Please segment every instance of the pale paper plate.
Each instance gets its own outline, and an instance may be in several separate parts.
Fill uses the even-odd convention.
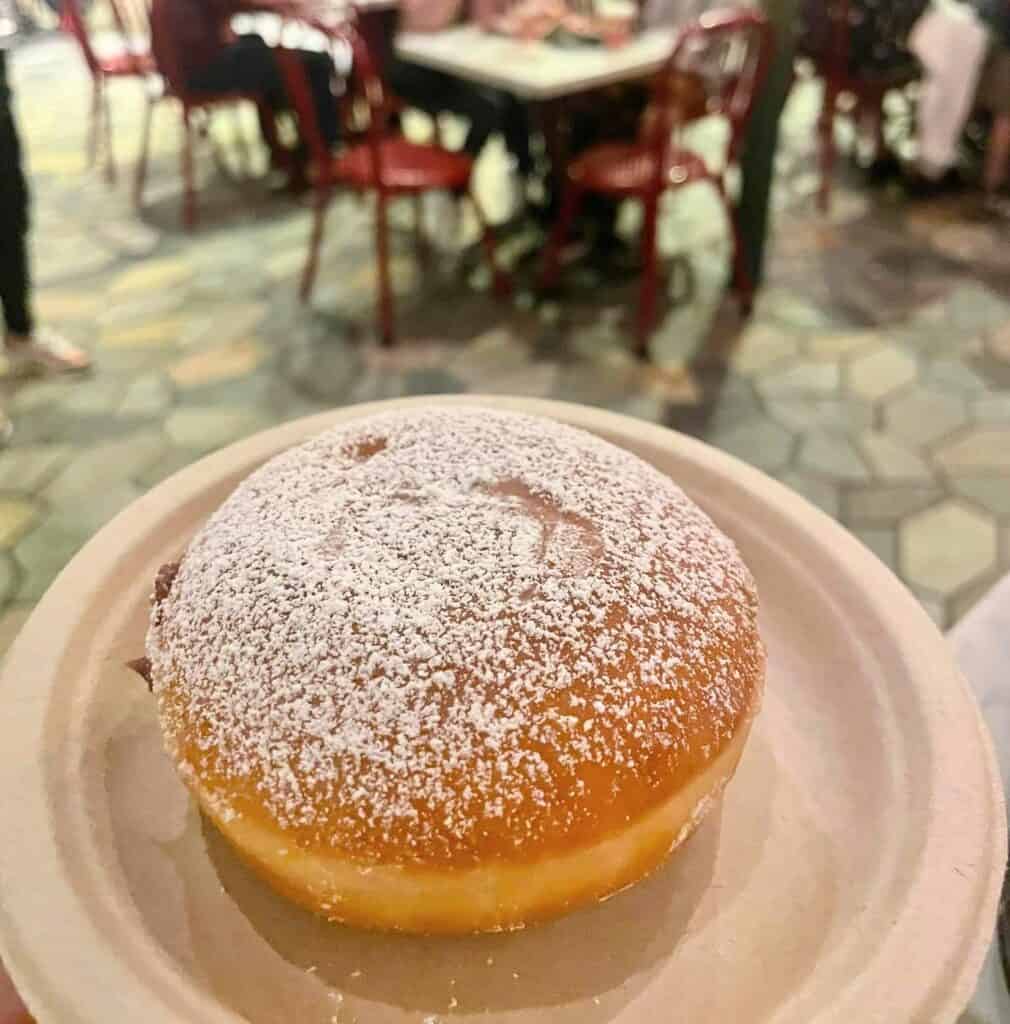
[[[837,525],[771,479],[700,443],[631,419],[574,405],[493,398],[421,399],[483,403],[544,414],[590,429],[639,454],[673,477],[736,539],[759,584],[770,671],[766,704],[726,799],[688,845],[653,877],[604,904],[522,933],[451,940],[375,936],[325,924],[287,904],[247,873],[193,807],[161,749],[152,703],[144,685],[122,664],[141,653],[151,580],[243,477],[273,454],[335,423],[398,404],[360,406],[302,421],[250,438],[189,468],[131,506],[85,548],[46,595],[15,645],[0,683],[1,954],[41,1024],[220,1024],[245,1020],[257,1024],[534,1024],[657,1024],[953,1023],[970,997],[992,930],[1006,851],[1006,823],[995,761],[978,712],[939,633],[895,578]]]

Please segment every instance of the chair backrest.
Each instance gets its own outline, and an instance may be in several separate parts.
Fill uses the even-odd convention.
[[[819,74],[843,74],[847,66],[850,43],[852,11],[851,0],[805,0],[801,6],[798,47],[799,53],[813,62]]]
[[[136,74],[143,74],[147,69],[142,62],[149,51],[150,25],[146,0],[106,0],[111,19],[111,26],[115,39],[115,49],[117,56],[130,55],[137,58]],[[61,27],[74,37],[80,47],[86,63],[92,74],[99,74],[101,70],[101,59],[92,37],[86,17],[78,0],[62,0]]]
[[[656,78],[653,100],[653,139],[663,153],[657,169],[660,173],[674,131],[679,125],[701,113],[724,116],[730,125],[729,161],[736,160],[757,97],[766,77],[773,45],[770,24],[760,12],[742,8],[710,11],[681,31],[666,67]]]
[[[108,0],[114,22],[122,38],[126,51],[139,57],[150,52],[151,14],[148,0]]]
[[[63,0],[60,20],[61,28],[75,39],[79,46],[86,63],[92,74],[99,74],[99,62],[91,42],[89,30],[78,0]]]
[[[327,31],[334,43],[348,46],[352,60],[345,97],[346,103],[363,102],[367,107],[366,140],[371,153],[374,177],[380,188],[382,182],[381,145],[390,111],[390,96],[371,49],[357,26],[356,17],[352,15],[351,20],[339,27],[328,26]],[[322,137],[306,71],[296,52],[280,48],[275,51],[288,96],[298,121],[300,133],[314,160],[322,186],[331,185],[331,155]]]
[[[182,99],[188,92],[188,87],[176,41],[176,31],[173,19],[172,0],[152,0],[149,16],[150,24],[151,51],[158,71],[162,77],[169,93]]]

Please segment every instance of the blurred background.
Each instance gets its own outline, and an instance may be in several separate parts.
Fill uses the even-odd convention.
[[[846,525],[903,578],[941,627],[953,624],[1010,566],[1010,266],[1004,191],[1010,82],[999,14],[990,4],[788,1],[707,14],[698,0],[588,6],[532,2],[476,5],[378,0],[353,10],[338,3],[251,4],[165,0],[152,11],[142,0],[7,1],[7,76],[29,192],[33,328],[41,338],[28,359],[11,344],[0,400],[13,429],[0,457],[0,635],[5,645],[62,566],[99,527],[136,496],[200,455],[275,423],[336,405],[403,395],[471,391],[551,397],[606,407],[696,435],[776,476]],[[312,296],[300,298],[314,219],[326,212]],[[469,188],[493,230],[495,273],[490,268]],[[11,197],[11,170],[4,165],[0,188]],[[376,235],[381,205],[389,230]]]

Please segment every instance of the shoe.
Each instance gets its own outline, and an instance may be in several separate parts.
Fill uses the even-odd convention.
[[[7,335],[4,352],[11,368],[14,372],[81,373],[90,370],[92,364],[90,356],[61,335],[51,329],[43,328],[34,332],[30,337],[24,338]]]

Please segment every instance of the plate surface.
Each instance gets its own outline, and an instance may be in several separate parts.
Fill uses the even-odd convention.
[[[46,595],[15,645],[0,683],[4,712],[0,722],[0,944],[6,964],[41,1023],[288,1024],[540,1024],[653,1024],[954,1022],[970,996],[992,932],[1006,849],[1004,806],[988,736],[942,637],[897,579],[839,527],[783,487],[727,456],[669,431],[613,414],[560,403],[468,397],[361,405],[286,425],[211,456],[166,482],[125,511],[84,549]],[[599,906],[521,933],[445,940],[376,936],[325,924],[290,906],[247,873],[193,807],[162,751],[151,698],[124,662],[141,654],[151,580],[244,476],[267,458],[336,422],[394,406],[433,402],[478,402],[544,414],[584,427],[636,452],[676,479],[738,543],[758,582],[770,668],[766,702],[734,783],[694,838],[653,877]]]

